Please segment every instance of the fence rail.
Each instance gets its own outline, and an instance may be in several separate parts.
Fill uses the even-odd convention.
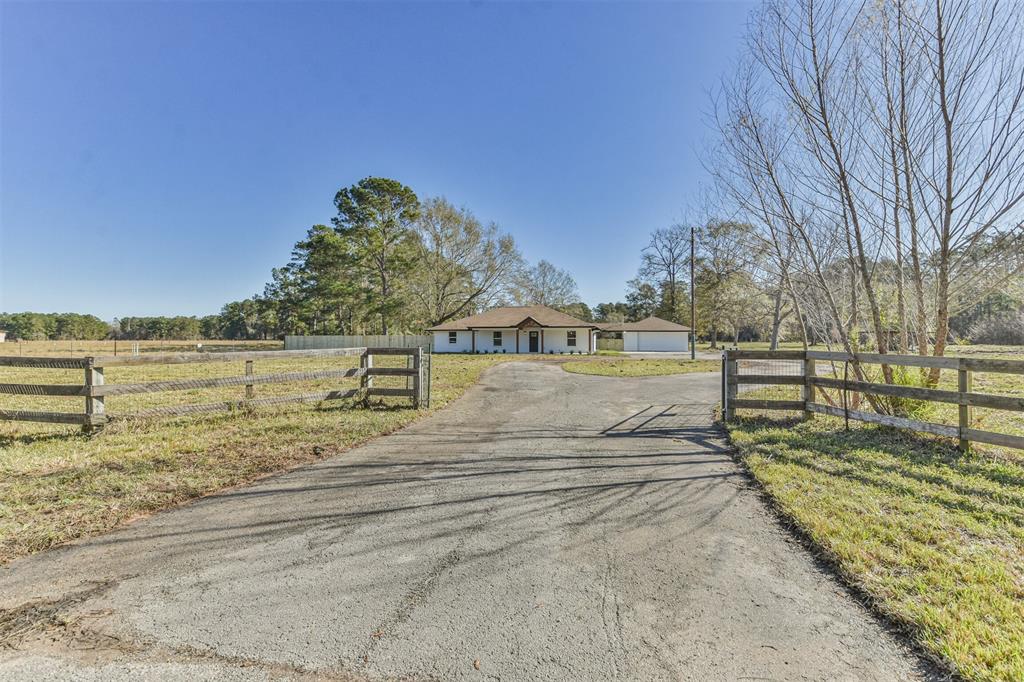
[[[995,373],[1024,375],[1024,361],[971,358],[954,358],[864,353],[853,355],[842,352],[808,351],[760,351],[726,350],[723,356],[723,410],[726,421],[735,419],[737,409],[802,411],[807,418],[822,414],[924,432],[958,439],[960,448],[967,451],[972,441],[1024,450],[1024,437],[974,428],[974,407],[1024,413],[1024,398],[973,391],[973,373]],[[849,395],[850,393],[901,398],[958,405],[958,422],[956,426],[923,421],[907,417],[866,411],[850,407]],[[911,367],[957,371],[957,390],[865,381],[862,373],[851,379],[847,371],[851,365],[859,368],[865,365]],[[801,386],[800,400],[744,398],[741,387],[760,386]],[[843,364],[844,376],[818,376],[817,361]],[[842,394],[842,406],[818,401],[819,389],[837,390]],[[785,361],[800,368],[796,373],[771,372],[771,361]],[[749,361],[756,373],[739,373],[740,361]]]
[[[68,358],[0,357],[0,367],[18,367],[40,369],[82,369],[83,384],[46,384],[0,383],[0,395],[85,397],[85,412],[64,412],[10,409],[0,409],[0,420],[9,420],[81,425],[88,429],[99,427],[113,419],[181,415],[227,411],[296,402],[317,402],[352,398],[382,396],[411,398],[413,408],[430,405],[430,359],[421,348],[360,347],[304,350],[235,352]],[[104,369],[113,366],[165,365],[239,362],[245,361],[245,374],[236,376],[180,379],[134,383],[106,384]],[[245,387],[244,398],[219,402],[158,407],[122,414],[106,413],[105,397],[226,387]],[[361,366],[353,368],[300,371],[267,374],[254,374],[256,360],[311,358],[359,357]],[[255,399],[255,387],[259,385],[347,378],[359,378],[359,388],[326,390]],[[403,356],[407,358],[406,367],[374,367],[376,356]],[[406,388],[375,387],[373,377],[406,377]]]

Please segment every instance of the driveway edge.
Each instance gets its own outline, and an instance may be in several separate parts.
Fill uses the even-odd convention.
[[[772,517],[781,528],[808,553],[817,567],[834,579],[844,592],[860,605],[883,630],[892,636],[911,653],[915,655],[924,668],[925,679],[939,682],[964,680],[948,662],[923,647],[916,638],[916,630],[911,624],[890,613],[847,572],[843,568],[835,555],[817,542],[792,515],[787,512],[748,467],[745,455],[733,441],[730,430],[720,418],[715,423],[724,431],[725,439],[731,449],[731,456],[743,472],[744,478],[770,512]]]

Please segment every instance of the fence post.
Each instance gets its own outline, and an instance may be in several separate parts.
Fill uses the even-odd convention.
[[[724,354],[726,369],[725,375],[726,379],[725,421],[734,421],[736,417],[736,413],[733,404],[738,392],[738,385],[735,380],[737,373],[738,366],[736,360],[729,357],[729,353],[727,349]]]
[[[430,409],[431,403],[432,373],[432,354],[429,347],[425,356],[426,362],[425,376],[426,382],[426,408]]]
[[[725,420],[725,412],[727,405],[727,371],[725,354],[723,351],[721,358],[721,397],[722,419]]]
[[[251,382],[245,384],[245,394],[246,400],[250,400],[254,398],[254,386]],[[245,375],[250,381],[253,374],[253,360],[245,360]]]
[[[360,358],[360,365],[361,369],[366,370],[373,368],[373,359],[368,348],[363,353]],[[368,389],[373,387],[372,377],[364,372],[361,376],[360,385],[362,389]]]
[[[87,422],[83,426],[83,430],[89,433],[93,432],[106,420],[104,396],[93,396],[91,387],[104,385],[105,380],[102,367],[94,367],[94,357],[87,357],[84,372],[84,381],[87,388],[87,395],[85,401],[85,412],[87,416]]]
[[[970,429],[973,421],[973,407],[963,403],[964,396],[960,395],[961,403],[959,407],[959,448],[961,452],[968,452],[970,449],[970,442],[965,436],[965,430]],[[961,394],[972,392],[973,388],[973,377],[971,371],[963,367],[962,359],[958,361],[958,389]]]
[[[803,365],[804,383],[803,389],[804,413],[805,420],[812,420],[815,414],[809,409],[808,405],[815,402],[816,398],[816,388],[811,382],[811,378],[816,377],[816,365],[814,359],[810,359],[805,357]]]
[[[421,402],[421,393],[423,382],[421,381],[423,368],[422,359],[422,349],[417,347],[412,356],[413,367],[416,371],[416,374],[412,376],[413,390],[413,407],[419,409]]]

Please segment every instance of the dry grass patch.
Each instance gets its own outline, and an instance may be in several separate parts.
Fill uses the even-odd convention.
[[[35,357],[43,356],[60,357],[106,356],[130,354],[135,346],[141,354],[195,352],[200,345],[204,351],[222,351],[229,350],[250,351],[281,350],[285,346],[282,340],[174,340],[170,339],[148,340],[82,340],[62,339],[54,340],[8,341],[0,343],[0,355],[8,356]]]
[[[603,376],[632,377],[657,376],[701,372],[715,372],[720,370],[722,364],[718,361],[704,360],[641,358],[606,359],[605,358],[565,362],[562,366],[567,372]]]

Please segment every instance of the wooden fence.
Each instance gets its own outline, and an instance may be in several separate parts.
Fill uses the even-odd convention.
[[[735,419],[736,409],[802,411],[807,418],[822,414],[919,431],[958,439],[961,450],[968,450],[972,441],[1024,450],[1024,437],[973,428],[974,407],[1024,413],[1024,398],[975,392],[973,388],[973,373],[994,373],[1024,375],[1024,361],[970,358],[956,358],[862,353],[855,356],[842,352],[808,351],[762,351],[726,350],[723,355],[723,410],[726,421]],[[958,405],[958,424],[954,426],[850,408],[849,392]],[[957,371],[957,391],[860,380],[849,368],[854,364],[948,370]],[[799,386],[800,398],[779,400],[743,397],[740,386]],[[842,393],[841,405],[818,401],[818,389],[834,389]],[[819,376],[817,362],[841,363],[843,373],[833,372],[831,376]],[[744,362],[755,371],[748,373],[739,371],[739,362]]]
[[[599,338],[597,340],[597,350],[620,351],[624,351],[624,340],[621,338]]]
[[[315,402],[379,396],[409,397],[413,407],[430,406],[430,359],[421,348],[346,348],[344,349],[131,355],[77,358],[25,357],[0,357],[0,367],[17,367],[43,369],[82,369],[83,384],[0,384],[0,394],[84,397],[84,412],[62,412],[0,409],[0,420],[10,420],[82,425],[91,430],[112,419],[184,415],[242,409],[298,402]],[[104,399],[109,396],[215,388],[227,386],[244,387],[244,398],[221,402],[160,407],[124,414],[107,414]],[[244,375],[206,378],[188,378],[140,383],[107,384],[103,369],[114,366],[165,365],[243,362]],[[255,374],[255,361],[306,358],[331,358],[341,356],[360,357],[360,367],[289,372],[270,374]],[[265,384],[345,378],[360,378],[359,388],[327,390],[255,399],[255,386]],[[406,367],[374,367],[376,356],[406,356]],[[406,377],[406,388],[374,387],[373,377]]]
[[[408,334],[404,335],[285,335],[285,350],[301,350],[347,348],[377,347],[400,348],[421,348],[428,349],[432,347],[433,339],[432,335],[417,335]]]

